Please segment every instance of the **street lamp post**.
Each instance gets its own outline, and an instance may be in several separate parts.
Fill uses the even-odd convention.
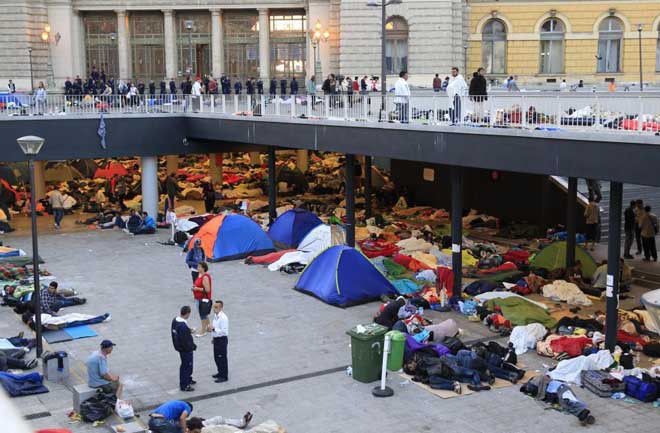
[[[193,71],[193,62],[192,39],[192,32],[194,24],[195,23],[191,20],[186,20],[185,22],[185,26],[188,32],[188,38],[189,60],[189,74],[192,75]]]
[[[43,138],[35,136],[25,136],[17,139],[17,142],[25,155],[27,155],[30,174],[31,196],[31,213],[33,272],[34,289],[33,293],[35,316],[36,347],[37,357],[41,357],[43,350],[42,334],[41,325],[41,304],[40,293],[39,270],[39,261],[36,214],[36,189],[34,160],[41,149],[45,141]]]
[[[322,71],[320,59],[320,42],[327,42],[330,36],[329,32],[327,30],[323,31],[321,22],[317,19],[313,30],[310,30],[311,44],[313,48],[314,64],[314,75],[317,80],[321,79]]]
[[[32,54],[32,48],[28,47],[29,62],[30,76],[30,84],[31,94],[34,94],[34,86],[33,73]]]
[[[638,29],[638,34],[639,56],[639,64],[640,86],[640,91],[643,91],[643,74],[642,53],[642,28],[643,30],[642,24],[638,24],[637,31]]]
[[[385,102],[387,93],[386,76],[386,30],[387,18],[386,7],[389,5],[402,3],[402,0],[390,0],[379,3],[375,0],[368,0],[367,6],[372,7],[381,7],[381,85],[381,115],[385,115]],[[386,115],[384,120],[387,120]]]

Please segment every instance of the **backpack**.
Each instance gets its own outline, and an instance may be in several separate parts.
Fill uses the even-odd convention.
[[[93,422],[103,420],[110,416],[114,409],[116,402],[116,396],[112,394],[107,394],[98,389],[97,394],[80,404],[80,414],[83,420],[87,422]]]
[[[624,379],[625,389],[625,393],[630,396],[644,402],[650,402],[655,400],[658,394],[658,387],[656,383],[644,381],[634,376],[625,376]]]

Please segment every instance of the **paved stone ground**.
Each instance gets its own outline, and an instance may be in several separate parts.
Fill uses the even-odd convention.
[[[438,398],[391,373],[388,381],[397,394],[389,399],[374,399],[370,393],[372,386],[355,382],[342,371],[329,373],[324,370],[337,369],[350,364],[350,351],[345,331],[357,323],[369,322],[377,304],[363,305],[344,310],[328,306],[315,299],[291,290],[297,278],[237,262],[212,264],[211,271],[215,281],[214,298],[223,298],[230,321],[230,382],[216,385],[209,376],[213,373],[210,338],[197,339],[194,376],[199,383],[193,394],[178,391],[178,357],[171,347],[169,324],[181,305],[191,303],[190,278],[178,248],[156,243],[167,238],[169,232],[131,238],[119,231],[89,231],[71,226],[72,217],[67,217],[65,228],[61,233],[47,227],[49,220],[41,219],[40,249],[48,270],[58,277],[60,284],[73,286],[88,298],[88,303],[70,310],[93,314],[111,312],[112,321],[92,326],[99,333],[98,337],[51,345],[53,349],[69,351],[73,363],[72,384],[83,383],[86,373],[81,364],[103,338],[113,339],[118,345],[110,358],[110,370],[121,375],[126,385],[126,396],[139,408],[146,408],[168,399],[197,397],[195,413],[208,416],[215,414],[239,416],[248,409],[256,413],[255,422],[271,418],[285,425],[291,433],[360,432],[431,432],[444,430],[470,432],[568,432],[581,428],[576,418],[551,410],[520,393],[517,386],[446,400]],[[587,430],[594,432],[623,431],[634,425],[637,433],[657,431],[660,420],[660,411],[647,404],[600,399],[585,390],[577,389],[577,394],[589,403],[598,422]],[[66,414],[71,408],[71,392],[63,385],[48,383],[51,393],[14,400],[24,415],[51,414],[30,421],[35,428],[66,427],[76,432],[105,431],[87,424],[68,424]],[[9,308],[0,308],[0,336],[10,335],[25,328]],[[465,330],[465,341],[492,335],[483,325],[468,322],[454,313],[443,315],[456,318]],[[4,237],[5,242],[30,250],[29,233],[22,230]],[[521,360],[528,368],[537,369],[552,362],[527,353]],[[192,325],[199,324],[197,317],[192,317]],[[271,384],[267,382],[281,379],[283,383]],[[18,221],[18,227],[25,227],[25,221]],[[437,320],[444,316],[433,312]],[[294,379],[307,374],[313,377]]]

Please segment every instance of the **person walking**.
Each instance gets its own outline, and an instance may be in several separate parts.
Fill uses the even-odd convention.
[[[201,322],[200,331],[195,337],[202,337],[206,335],[209,327],[209,315],[211,311],[212,287],[212,282],[210,274],[208,272],[208,262],[202,261],[198,263],[197,269],[198,275],[194,282],[192,289],[195,302],[197,307]]]
[[[202,247],[202,240],[198,238],[194,240],[193,246],[188,252],[185,260],[190,270],[193,283],[196,281],[199,275],[198,268],[199,264],[206,261],[205,253]]]
[[[487,82],[484,76],[485,69],[481,66],[474,74],[469,86],[468,92],[470,99],[474,104],[474,110],[477,122],[482,121],[484,116],[484,103],[487,99]]]
[[[592,198],[587,206],[585,210],[584,215],[586,221],[587,229],[586,237],[585,248],[588,248],[589,242],[591,240],[591,246],[590,250],[594,251],[598,235],[597,230],[598,232],[599,215],[600,211],[598,203],[595,198]]]
[[[166,181],[166,190],[168,198],[166,204],[167,209],[174,210],[176,206],[175,199],[179,189],[178,183],[174,171],[167,176]]]
[[[644,257],[643,261],[650,261],[652,257],[654,262],[657,262],[657,251],[655,237],[658,232],[658,219],[656,215],[651,212],[651,207],[646,205],[640,219],[641,223],[641,234],[644,253]]]
[[[399,78],[395,84],[395,103],[398,120],[402,123],[408,123],[409,121],[408,114],[409,110],[410,96],[411,94],[409,86],[407,82],[408,78],[408,74],[407,71],[400,71]]]
[[[193,385],[197,383],[192,379],[193,367],[193,356],[194,352],[197,348],[193,341],[191,328],[189,328],[187,320],[189,319],[191,312],[190,307],[186,305],[180,308],[180,315],[172,320],[171,327],[172,340],[174,348],[179,354],[181,363],[179,370],[179,385],[181,391],[189,392],[194,391]]]
[[[311,100],[312,108],[315,106],[316,102],[316,79],[315,75],[312,75],[310,79],[308,80],[307,85],[307,94],[311,96]]]
[[[635,207],[636,203],[633,199],[630,203],[629,207],[626,208],[624,212],[624,230],[625,234],[624,249],[624,259],[633,259],[634,257],[630,254],[630,250],[632,246],[634,240],[635,232]]]
[[[215,383],[220,383],[228,381],[228,361],[227,357],[228,337],[228,319],[223,310],[224,304],[222,300],[217,300],[212,307],[214,313],[211,329],[213,340],[213,353],[214,359],[217,369],[217,373],[212,376],[215,380]]]
[[[454,125],[462,121],[462,98],[467,94],[468,88],[467,84],[463,76],[459,72],[459,68],[455,66],[451,68],[451,77],[447,86],[446,92],[449,99],[449,107],[451,123]]]
[[[643,200],[637,199],[635,203],[635,209],[634,207],[636,227],[635,228],[635,236],[636,244],[637,248],[636,255],[641,255],[643,247],[642,243],[641,232],[641,223],[640,219],[644,211],[644,207]]]
[[[57,187],[54,187],[49,196],[49,200],[54,218],[54,226],[58,231],[61,227],[61,222],[63,218],[64,214],[64,197]]]

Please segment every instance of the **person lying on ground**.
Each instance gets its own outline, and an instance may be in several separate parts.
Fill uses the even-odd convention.
[[[111,315],[107,313],[97,316],[87,314],[75,313],[63,314],[58,316],[42,313],[41,316],[42,330],[57,330],[69,327],[73,327],[83,325],[87,325],[100,323],[111,320]],[[31,329],[35,329],[34,316],[28,313],[30,316],[23,315],[23,320]]]
[[[114,375],[109,372],[107,361],[107,357],[111,354],[115,345],[111,340],[103,340],[100,346],[100,350],[93,352],[87,360],[86,365],[88,376],[88,386],[91,388],[97,388],[106,393],[114,394],[117,398],[121,398],[123,386],[118,375]]]
[[[36,345],[36,339],[32,339],[24,338],[24,332],[22,331],[14,337],[4,338],[15,347],[21,347],[25,348],[30,349]]]
[[[550,379],[548,375],[540,375],[531,379],[520,388],[520,391],[530,396],[534,397],[539,401],[543,401],[550,404],[558,404],[562,410],[574,415],[578,418],[583,425],[595,424],[595,418],[590,412],[585,403],[578,399],[572,389],[566,383]]]
[[[10,350],[0,350],[0,371],[4,372],[10,369],[30,370],[38,366],[38,362],[36,358],[29,360],[24,359],[26,352],[23,347],[18,349]]]
[[[208,419],[197,417],[190,418],[187,422],[187,433],[202,433],[204,427],[209,427],[223,425],[230,425],[242,429],[246,428],[252,420],[253,416],[249,411],[240,419],[235,419],[225,418],[221,416],[216,416],[212,418]]]
[[[86,302],[86,298],[70,297],[66,297],[57,294],[58,284],[56,281],[52,281],[46,290],[40,290],[41,312],[54,315],[62,308],[75,305],[80,305]]]
[[[398,313],[400,308],[406,304],[405,298],[403,296],[399,296],[393,301],[388,302],[384,307],[374,318],[374,322],[381,325],[391,329],[398,320]]]

